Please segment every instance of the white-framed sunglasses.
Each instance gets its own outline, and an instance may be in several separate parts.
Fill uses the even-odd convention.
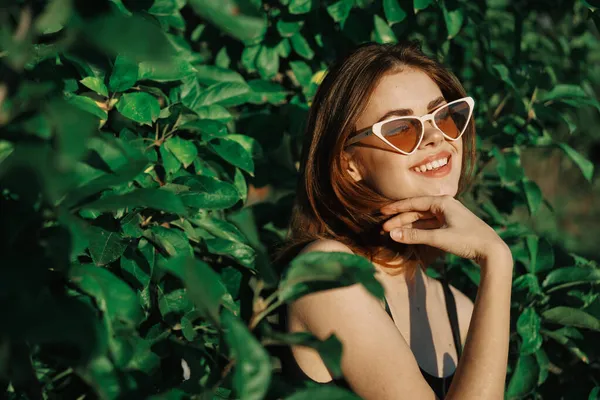
[[[346,148],[373,134],[395,150],[406,155],[414,153],[419,146],[423,138],[425,129],[425,122],[431,120],[434,127],[441,131],[446,140],[454,141],[459,139],[465,131],[472,116],[475,100],[471,97],[465,97],[443,105],[431,113],[421,116],[407,116],[395,117],[375,123],[371,127],[358,131],[346,144]]]

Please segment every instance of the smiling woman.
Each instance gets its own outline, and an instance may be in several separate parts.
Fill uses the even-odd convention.
[[[427,398],[498,399],[503,397],[507,361],[512,260],[508,247],[493,230],[455,199],[467,186],[475,157],[475,130],[472,117],[475,101],[467,95],[455,76],[434,60],[423,54],[417,44],[412,42],[394,45],[364,44],[332,66],[317,92],[311,108],[307,125],[296,200],[288,242],[278,257],[282,263],[299,253],[329,251],[361,254],[372,261],[377,271],[376,277],[385,289],[385,301],[380,303],[359,284],[312,293],[296,300],[285,309],[282,317],[289,332],[309,331],[324,340],[333,332],[343,344],[342,367],[344,379],[334,379],[317,352],[295,345],[282,360],[284,372],[292,377],[350,388],[366,399],[423,399]],[[425,268],[445,252],[474,260],[483,269],[480,287],[475,303],[444,280],[440,282],[424,273]]]

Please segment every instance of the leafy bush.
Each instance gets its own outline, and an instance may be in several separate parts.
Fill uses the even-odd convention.
[[[598,125],[599,104],[594,95],[600,84],[599,0],[540,2],[441,0],[345,0],[321,2],[310,0],[249,1],[181,0],[28,1],[0,2],[0,159],[2,251],[0,278],[0,388],[7,398],[227,398],[348,399],[356,397],[342,389],[286,382],[279,372],[277,349],[295,342],[316,348],[334,373],[340,373],[341,343],[333,336],[322,342],[308,334],[283,334],[272,314],[278,307],[310,291],[362,282],[376,297],[383,294],[369,263],[357,256],[314,253],[295,259],[284,274],[268,262],[272,246],[283,239],[293,197],[302,126],[310,100],[330,61],[363,41],[391,42],[401,38],[421,39],[425,51],[449,65],[476,99],[479,156],[477,180],[465,202],[497,230],[512,248],[516,264],[507,398],[595,398],[599,391],[597,333],[600,329],[599,269],[597,263],[568,252],[532,231],[529,219],[546,206],[539,186],[525,175],[520,158],[529,148],[561,148],[591,182],[594,165],[569,144],[592,134],[593,126],[580,124],[584,117]],[[456,286],[473,297],[479,278],[477,267],[463,260],[447,257],[447,272]]]

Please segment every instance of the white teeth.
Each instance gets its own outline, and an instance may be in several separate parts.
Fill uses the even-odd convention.
[[[448,158],[441,158],[443,159],[436,160],[431,162],[414,168],[415,172],[424,172],[430,170],[436,169],[445,166],[448,162]]]

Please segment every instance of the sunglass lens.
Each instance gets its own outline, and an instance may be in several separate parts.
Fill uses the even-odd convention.
[[[381,130],[382,135],[393,145],[402,150],[410,153],[417,145],[421,131],[421,122],[417,119],[406,118],[408,119],[401,119],[388,122],[382,125]]]
[[[454,103],[439,110],[435,116],[435,123],[445,134],[455,139],[459,137],[464,131],[468,122],[470,114],[470,105],[465,101],[459,101],[461,102]]]

